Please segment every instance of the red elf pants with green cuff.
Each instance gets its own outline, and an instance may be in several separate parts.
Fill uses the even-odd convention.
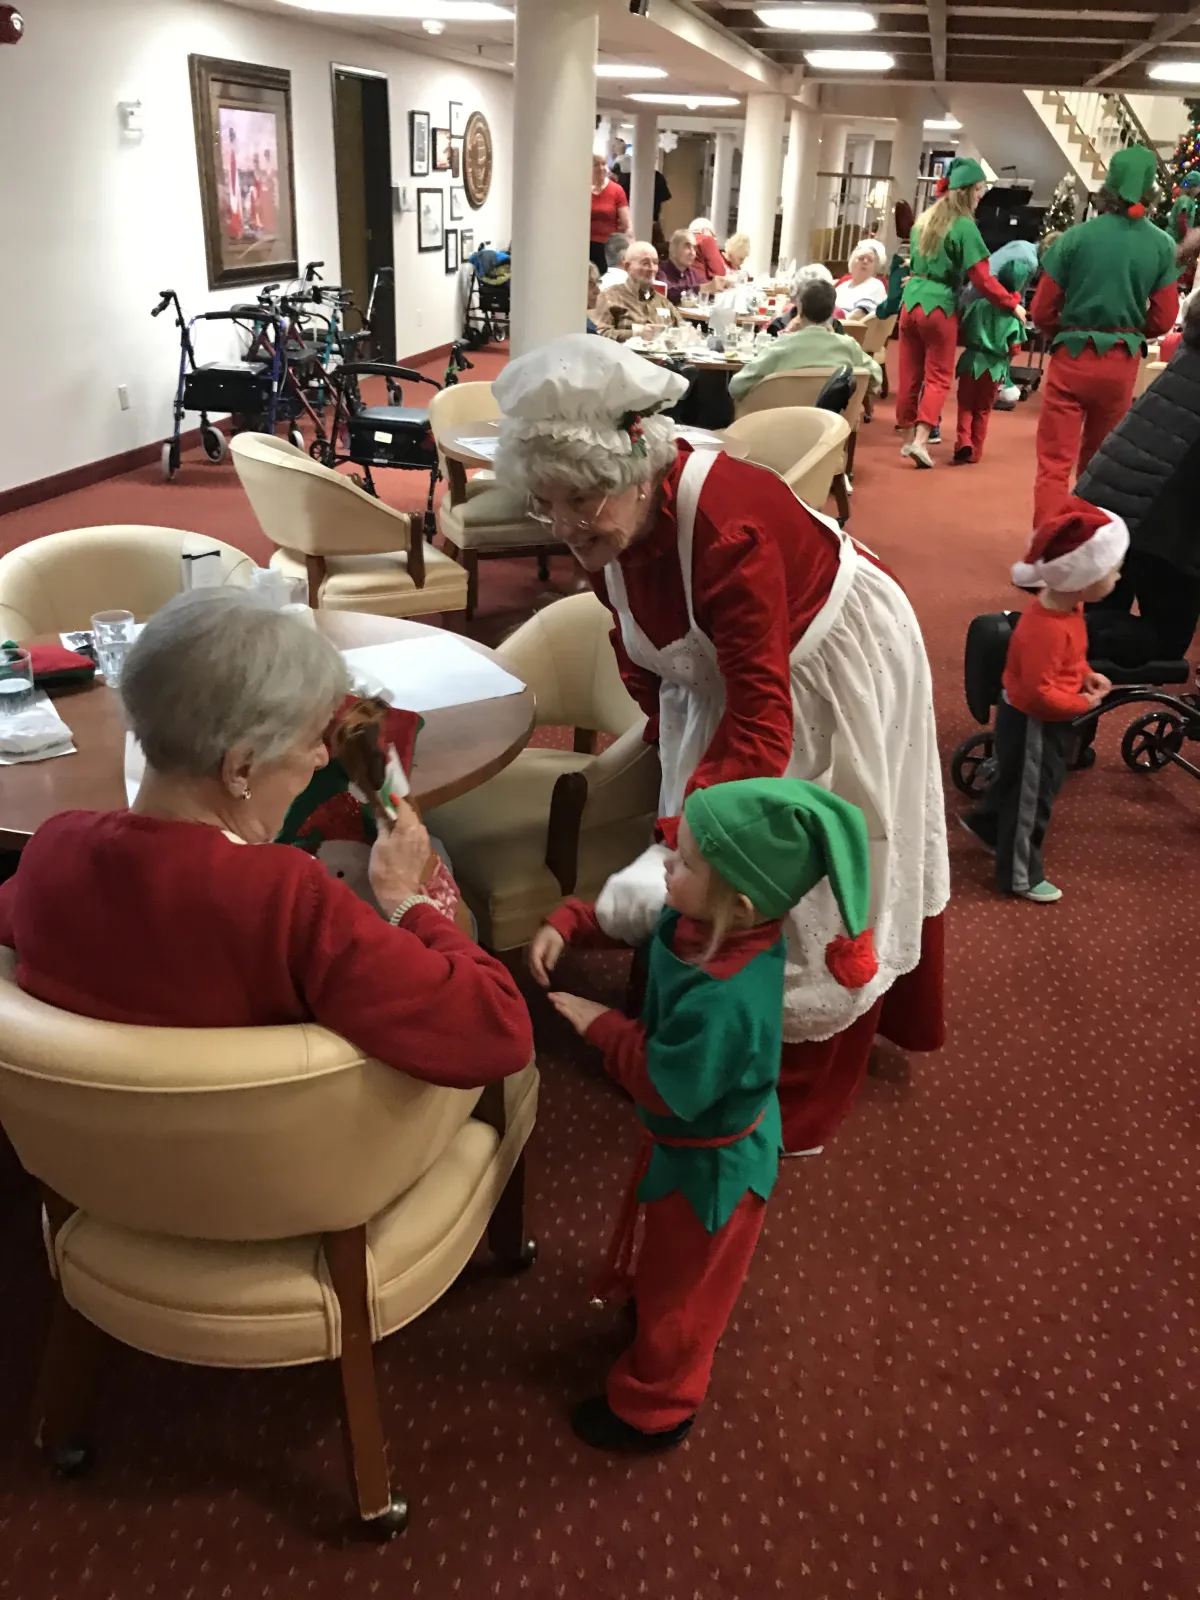
[[[999,388],[999,383],[985,373],[975,378],[964,371],[959,375],[957,393],[957,419],[956,450],[971,450],[973,462],[978,462],[982,457],[990,420]]]
[[[1036,439],[1037,469],[1034,493],[1034,527],[1039,527],[1060,508],[1070,494],[1074,477],[1082,472],[1108,433],[1119,423],[1131,406],[1140,358],[1121,343],[1101,354],[1089,343],[1075,356],[1063,345],[1054,350],[1047,367]]]
[[[896,411],[896,425],[907,428],[919,423],[936,428],[953,382],[958,326],[957,317],[936,309],[930,315],[918,306],[904,311],[899,324],[898,343],[899,366]]]

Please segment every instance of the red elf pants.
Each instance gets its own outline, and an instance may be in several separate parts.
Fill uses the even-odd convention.
[[[906,1051],[926,1052],[939,1050],[945,1042],[944,1007],[944,922],[941,915],[924,920],[920,961],[914,970],[898,979],[870,1010],[843,1031],[827,1040],[783,1044],[779,1087],[784,1149],[791,1152],[807,1151],[828,1141],[848,1114],[862,1088],[874,1039],[878,1033]]]
[[[981,460],[991,415],[1000,384],[985,373],[976,378],[965,372],[959,375],[957,393],[957,425],[956,450],[970,450],[973,463]]]
[[[707,1391],[714,1355],[741,1291],[765,1217],[765,1201],[750,1192],[744,1195],[723,1229],[709,1235],[684,1196],[676,1192],[644,1206],[644,1232],[633,1281],[637,1315],[637,1336],[609,1374],[606,1397],[613,1411],[632,1426],[648,1432],[667,1431],[696,1412]]]
[[[1121,343],[1102,355],[1090,344],[1074,357],[1063,345],[1055,349],[1048,364],[1037,431],[1037,470],[1034,492],[1034,527],[1041,527],[1070,495],[1074,475],[1082,472],[1101,443],[1131,407],[1139,360]]]
[[[899,324],[898,347],[898,389],[896,409],[896,424],[907,428],[918,422],[933,428],[937,426],[953,381],[957,338],[957,317],[937,310],[928,315],[919,307],[904,310]]]

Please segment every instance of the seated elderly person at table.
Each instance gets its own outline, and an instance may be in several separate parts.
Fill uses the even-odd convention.
[[[873,394],[879,391],[882,381],[881,368],[852,337],[835,331],[832,321],[835,290],[831,284],[816,279],[805,286],[800,296],[798,320],[791,325],[798,331],[784,333],[734,375],[730,383],[730,394],[738,400],[770,374],[795,369],[836,367],[848,364],[856,370],[869,371],[868,391]]]
[[[678,305],[684,292],[696,292],[706,280],[696,267],[697,255],[696,243],[689,231],[681,229],[674,232],[670,239],[667,259],[660,264],[659,277],[667,286],[667,296],[673,305]]]
[[[741,231],[729,236],[723,252],[728,268],[728,276],[743,282],[748,275],[745,266],[750,254],[751,244],[749,236]]]
[[[809,282],[821,281],[832,285],[834,281],[830,270],[821,262],[813,262],[800,267],[797,271],[791,285],[791,298],[782,311],[767,325],[767,333],[775,338],[793,323],[798,314],[798,303],[804,288]]]
[[[627,234],[619,233],[610,236],[604,245],[606,269],[600,276],[599,284],[601,292],[628,280],[624,265],[624,259],[631,242]]]
[[[727,271],[727,264],[718,244],[713,223],[707,217],[698,217],[690,223],[688,230],[694,241],[696,249],[695,266],[703,281],[712,283],[715,288],[724,287]]]
[[[639,241],[630,245],[625,256],[627,281],[602,292],[594,316],[599,335],[622,343],[635,336],[650,338],[665,325],[676,326],[682,322],[676,307],[653,286],[659,270],[658,254],[651,243]]]
[[[849,257],[847,274],[836,283],[836,311],[848,318],[872,315],[887,295],[887,285],[880,275],[887,262],[886,250],[877,239],[864,239],[857,244]]]
[[[99,1020],[144,1026],[229,1028],[317,1021],[380,1061],[419,1079],[450,1087],[477,1087],[521,1070],[533,1055],[529,1015],[511,976],[420,893],[429,837],[410,806],[373,846],[369,876],[382,916],[302,849],[274,842],[290,805],[329,758],[322,735],[350,686],[346,665],[324,634],[229,591],[200,590],[177,597],[152,618],[127,657],[120,688],[128,722],[146,756],[145,776],[131,809],[63,812],[41,825],[25,848],[16,874],[0,888],[0,942],[16,950],[19,986],[51,1005]]]

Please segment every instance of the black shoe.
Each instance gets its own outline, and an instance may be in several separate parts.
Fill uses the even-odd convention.
[[[985,833],[980,831],[973,821],[971,814],[959,814],[958,821],[961,828],[992,854],[996,853],[997,846],[995,838],[988,838]]]
[[[575,1433],[583,1442],[596,1449],[636,1454],[655,1454],[675,1447],[686,1438],[694,1423],[694,1415],[685,1419],[673,1428],[658,1432],[645,1432],[624,1421],[610,1407],[605,1396],[599,1395],[578,1404],[572,1415],[572,1426]]]
[[[942,433],[939,425],[934,427],[929,436],[929,444],[940,444],[942,441]]]
[[[973,464],[974,459],[973,450],[970,446],[960,446],[955,449],[952,460],[954,465],[969,464]]]

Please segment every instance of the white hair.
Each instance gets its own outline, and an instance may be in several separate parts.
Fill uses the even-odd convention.
[[[800,267],[794,276],[791,287],[791,299],[797,307],[804,289],[810,282],[821,281],[833,283],[832,272],[821,262],[813,262]]]
[[[500,447],[494,462],[498,479],[516,488],[531,491],[552,485],[580,494],[619,494],[660,477],[676,457],[675,424],[660,414],[641,417],[634,431],[641,434],[637,440],[615,420],[607,427],[565,422],[531,431],[515,419],[503,418],[500,424]]]
[[[707,234],[715,236],[715,229],[711,220],[705,217],[696,217],[688,226],[688,230],[693,234]]]
[[[865,252],[869,252],[875,257],[877,270],[881,270],[886,264],[887,256],[885,248],[879,239],[869,237],[860,240],[854,247],[850,254],[848,261]]]
[[[319,719],[329,720],[350,688],[350,677],[340,653],[323,634],[280,612],[270,611],[239,590],[197,590],[175,597],[152,618],[130,650],[121,676],[120,693],[129,726],[144,749],[148,764],[157,771],[200,776],[216,774],[230,749],[247,745],[256,765],[273,762],[287,752]]]

